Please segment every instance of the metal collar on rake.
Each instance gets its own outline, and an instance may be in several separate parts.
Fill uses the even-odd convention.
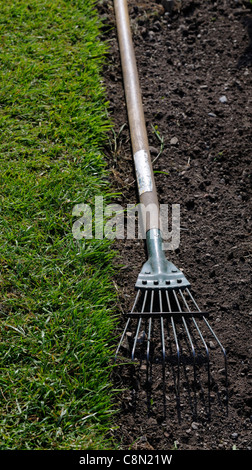
[[[190,287],[190,284],[182,272],[172,263],[166,259],[162,247],[162,239],[160,229],[152,229],[147,232],[146,237],[147,252],[149,256],[148,260],[144,263],[135,285],[135,289],[173,289]]]

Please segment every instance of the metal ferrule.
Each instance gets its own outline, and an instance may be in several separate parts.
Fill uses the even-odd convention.
[[[135,285],[136,289],[144,289],[148,288],[153,289],[176,289],[190,287],[190,284],[182,272],[172,263],[166,259],[162,246],[163,243],[161,233],[159,229],[150,229],[146,235],[146,241],[148,256],[148,260],[144,264]]]

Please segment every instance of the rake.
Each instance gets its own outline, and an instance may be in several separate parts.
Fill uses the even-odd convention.
[[[146,358],[148,364],[152,361],[155,350],[154,339],[160,350],[160,358],[163,363],[174,356],[179,366],[183,354],[188,351],[193,363],[195,372],[196,362],[202,361],[207,363],[208,379],[210,383],[210,351],[209,344],[214,343],[224,357],[226,381],[227,381],[227,361],[225,349],[208,321],[208,313],[201,311],[190,290],[190,284],[183,273],[173,263],[166,259],[163,248],[162,233],[159,220],[160,211],[149,148],[136,61],[131,33],[127,0],[114,0],[117,27],[125,94],[131,138],[132,149],[140,203],[146,208],[152,207],[155,216],[147,218],[145,227],[148,258],[144,264],[135,284],[136,296],[131,312],[127,314],[127,321],[115,354],[116,359],[121,349],[130,351],[131,360]],[[159,325],[160,335],[155,332],[154,324]]]

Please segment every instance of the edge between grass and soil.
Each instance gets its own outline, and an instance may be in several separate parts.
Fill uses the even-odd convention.
[[[0,264],[1,363],[0,386],[1,404],[0,449],[106,449],[115,447],[108,430],[114,425],[113,390],[110,379],[113,334],[116,322],[116,293],[112,282],[114,253],[111,240],[106,239],[74,240],[72,232],[72,209],[77,204],[86,203],[92,206],[98,194],[109,202],[111,197],[105,161],[101,150],[110,125],[101,74],[107,47],[99,38],[101,23],[96,10],[94,0],[35,0],[30,3],[23,0],[6,0],[2,5],[0,15],[1,44],[0,55],[0,70],[1,86],[0,95],[1,229]]]

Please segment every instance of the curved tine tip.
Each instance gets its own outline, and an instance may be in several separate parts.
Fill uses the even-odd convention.
[[[210,359],[210,356],[208,346],[206,344],[205,348],[206,350],[206,354],[209,362]]]

